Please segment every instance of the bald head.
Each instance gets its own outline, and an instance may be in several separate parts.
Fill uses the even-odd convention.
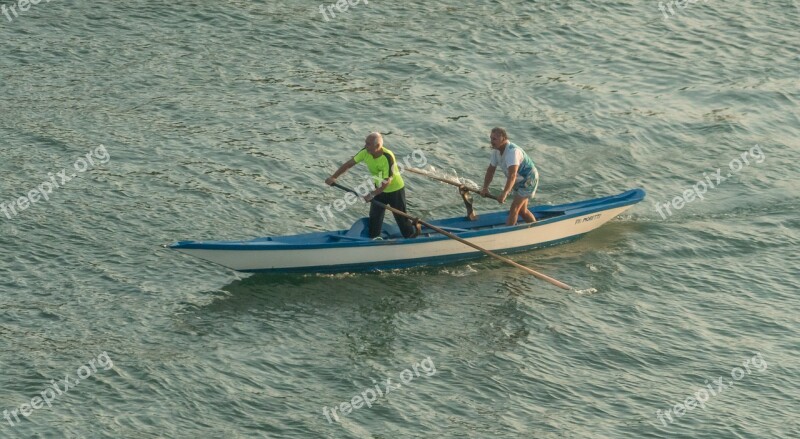
[[[380,133],[376,132],[372,132],[366,137],[365,142],[365,147],[369,153],[373,155],[374,157],[378,157],[382,152],[383,143],[383,139]]]
[[[366,138],[365,142],[365,146],[369,146],[373,147],[382,146],[383,144],[383,140],[381,134],[377,132],[371,132]]]

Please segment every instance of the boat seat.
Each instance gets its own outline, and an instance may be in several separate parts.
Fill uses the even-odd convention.
[[[565,210],[556,208],[555,209],[552,208],[548,209],[537,209],[532,212],[537,220],[538,221],[555,217],[565,215]]]
[[[345,234],[346,237],[363,238],[369,238],[369,218],[362,218],[357,220]],[[383,239],[402,238],[402,235],[398,227],[394,224],[389,224],[384,221],[382,228],[381,236]]]
[[[351,241],[369,241],[369,238],[365,237],[355,236],[340,235],[335,233],[328,233],[330,234],[326,235],[334,241],[350,240]]]

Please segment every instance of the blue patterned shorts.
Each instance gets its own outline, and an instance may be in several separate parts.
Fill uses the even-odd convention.
[[[515,184],[512,191],[515,197],[530,198],[534,197],[535,194],[538,187],[539,177],[538,170],[534,167],[532,175],[525,179]]]

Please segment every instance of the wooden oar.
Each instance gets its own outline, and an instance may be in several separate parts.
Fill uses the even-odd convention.
[[[439,177],[423,170],[416,168],[411,168],[409,167],[404,170],[417,174],[423,175],[435,180],[456,186],[466,191],[474,192],[480,194],[480,190],[478,189],[471,188],[458,181],[445,178]],[[495,200],[499,202],[498,197],[494,195],[488,194],[482,197],[486,198],[490,198]]]
[[[566,284],[518,263],[510,259],[483,248],[475,244],[453,234],[443,229],[433,225],[411,215],[394,208],[372,198],[371,202],[394,213],[419,223],[439,233],[473,248],[480,251],[485,254],[522,270],[540,279],[548,282],[563,289],[569,290],[572,288]],[[356,195],[357,197],[361,197],[357,192],[341,185],[333,182],[333,186]]]
[[[474,210],[473,200],[469,193],[472,192],[480,193],[481,192],[465,185],[458,181],[440,177],[416,168],[405,168],[410,172],[426,176],[432,179],[449,184],[453,185],[458,187],[459,193],[465,205],[467,212],[467,218],[471,221],[475,221],[478,217]],[[497,198],[491,195],[482,195],[482,196],[500,201]]]

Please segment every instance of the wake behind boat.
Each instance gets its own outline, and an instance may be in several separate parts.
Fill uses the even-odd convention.
[[[182,241],[171,244],[169,248],[242,272],[309,273],[365,272],[444,264],[480,259],[484,254],[435,232],[429,228],[423,228],[421,236],[411,239],[403,238],[396,225],[384,223],[381,241],[368,238],[368,218],[361,218],[349,230],[343,230],[258,238],[245,241]],[[484,248],[499,253],[509,253],[557,245],[574,240],[599,227],[644,199],[644,189],[633,189],[617,195],[552,206],[542,205],[530,208],[537,221],[531,224],[505,225],[507,210],[484,214],[475,221],[460,217],[437,220],[428,223]]]

